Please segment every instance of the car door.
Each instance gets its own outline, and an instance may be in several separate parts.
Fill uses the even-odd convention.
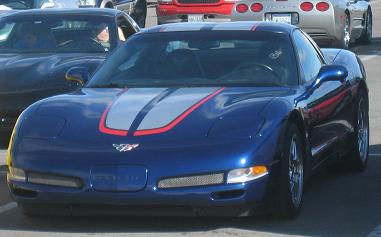
[[[348,122],[343,114],[343,108],[342,106],[345,101],[346,97],[349,92],[345,89],[345,83],[338,81],[329,81],[322,83],[320,87],[314,87],[314,84],[320,71],[321,67],[325,65],[325,61],[319,49],[313,41],[305,34],[299,30],[293,32],[293,38],[297,56],[299,61],[301,82],[306,91],[308,92],[302,103],[304,103],[304,116],[306,117],[310,144],[313,157],[313,165],[316,166],[321,163],[324,159],[330,157],[326,154],[332,154],[333,145],[337,144],[344,135]]]

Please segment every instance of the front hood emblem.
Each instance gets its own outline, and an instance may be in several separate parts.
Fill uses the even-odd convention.
[[[140,145],[138,144],[113,144],[113,146],[117,151],[122,152],[131,151],[133,149],[138,147]]]

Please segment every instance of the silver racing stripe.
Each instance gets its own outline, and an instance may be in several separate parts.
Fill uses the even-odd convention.
[[[208,88],[182,88],[177,90],[161,101],[152,108],[145,116],[138,128],[138,130],[147,130],[160,128],[165,126],[169,124],[186,111],[191,107],[206,97],[215,92],[220,88]]]
[[[136,117],[147,104],[168,88],[131,88],[121,95],[112,105],[107,115],[106,120],[106,126],[111,129],[124,130],[129,130],[132,124]]]

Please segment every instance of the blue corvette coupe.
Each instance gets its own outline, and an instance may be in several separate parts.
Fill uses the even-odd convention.
[[[237,22],[233,23],[180,23],[154,27],[131,36],[126,43],[113,53],[89,80],[86,67],[74,67],[67,72],[66,78],[84,84],[77,92],[51,97],[34,103],[21,114],[14,129],[8,152],[8,184],[12,196],[25,215],[57,214],[80,215],[100,214],[155,215],[225,215],[246,216],[269,210],[284,218],[295,218],[301,209],[304,183],[318,167],[329,162],[335,167],[361,171],[366,167],[369,142],[368,95],[364,68],[358,57],[349,51],[337,49],[320,49],[301,29],[290,25],[261,22]]]

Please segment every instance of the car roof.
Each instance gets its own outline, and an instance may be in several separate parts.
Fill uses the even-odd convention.
[[[115,10],[117,9],[101,8],[57,8],[53,9],[39,9],[19,10],[1,11],[0,13],[0,17],[10,17],[33,16],[39,16],[60,15],[75,15],[98,16],[105,16],[114,17],[121,11]]]
[[[175,23],[156,26],[143,30],[140,34],[148,33],[163,32],[173,32],[196,31],[265,31],[277,33],[282,33],[289,34],[298,27],[289,24],[269,22],[253,21],[239,21],[237,22],[230,22],[214,23],[210,22],[192,23]]]

